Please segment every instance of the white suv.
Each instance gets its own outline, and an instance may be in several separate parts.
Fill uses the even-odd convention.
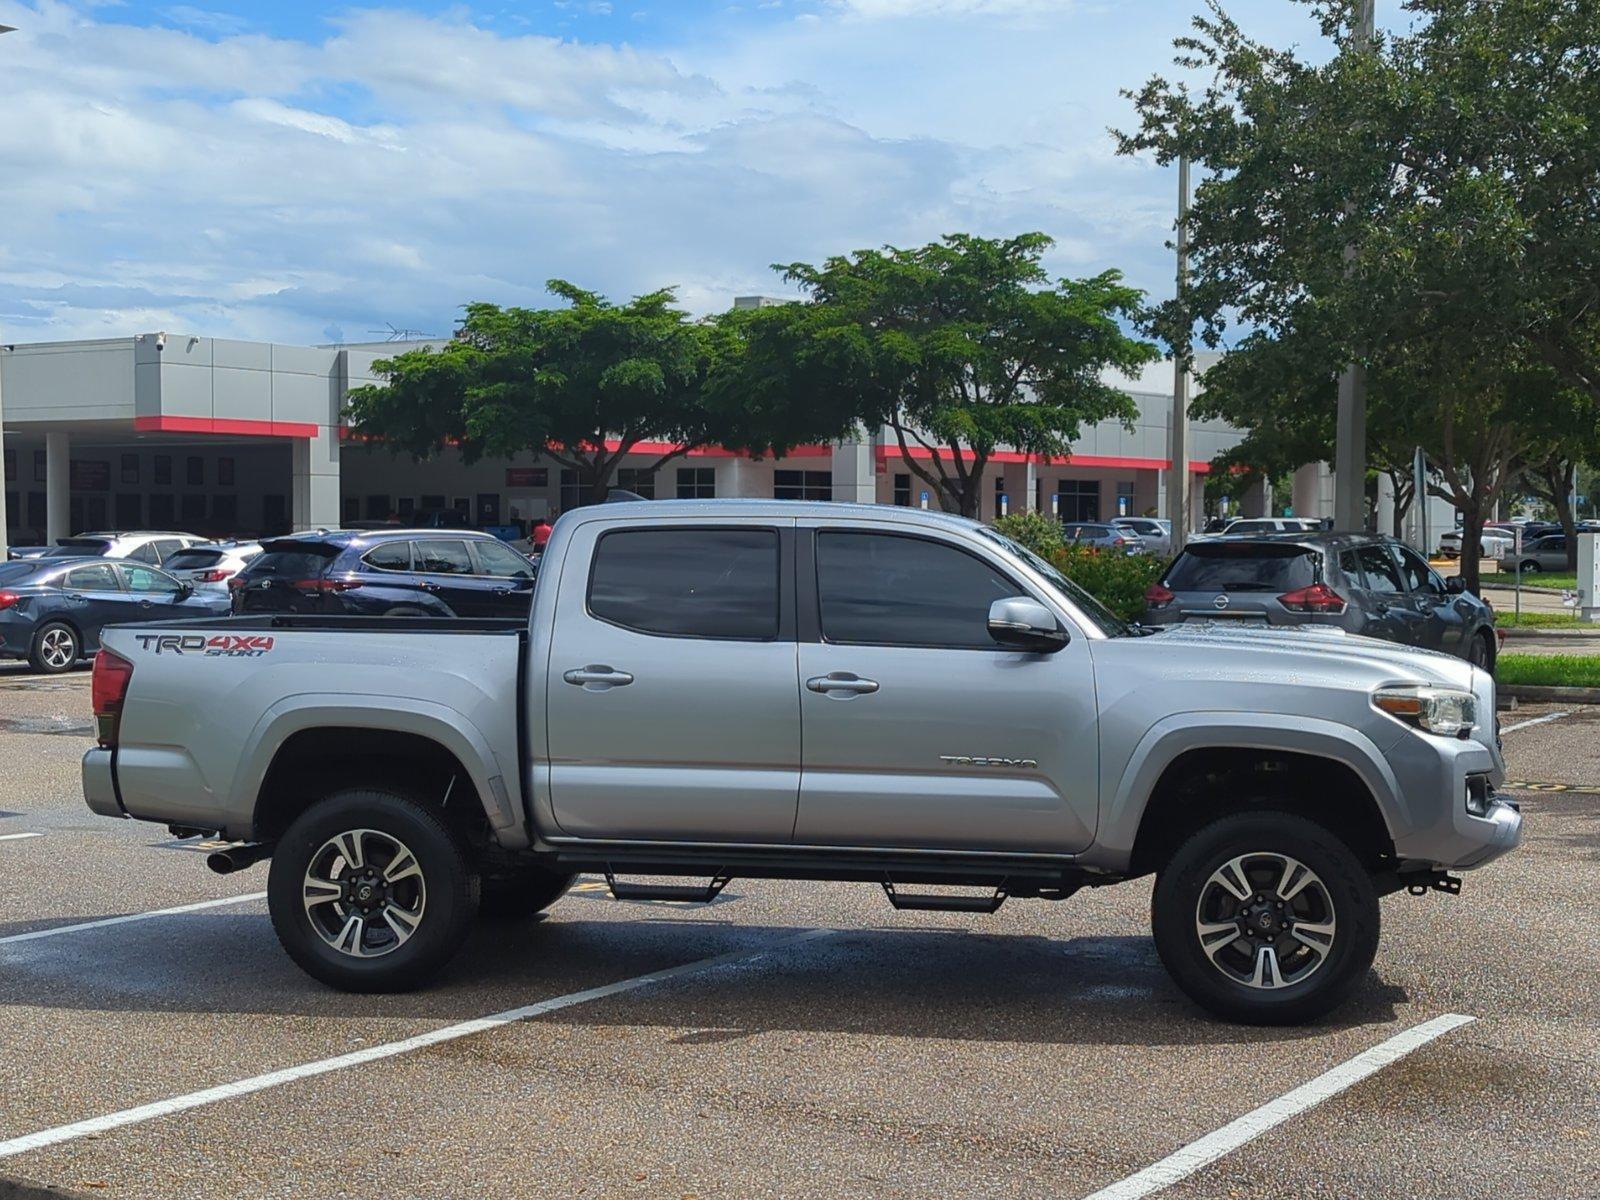
[[[170,556],[190,546],[208,541],[201,536],[188,533],[159,531],[135,532],[91,532],[60,540],[40,557],[48,558],[96,557],[124,559],[161,567]]]

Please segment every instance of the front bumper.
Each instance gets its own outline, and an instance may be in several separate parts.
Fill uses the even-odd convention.
[[[1403,815],[1394,828],[1396,855],[1401,861],[1440,870],[1465,870],[1483,866],[1518,846],[1521,837],[1522,817],[1515,804],[1494,790],[1504,780],[1504,764],[1492,747],[1478,740],[1446,738],[1405,730],[1385,752],[1401,789]],[[1476,789],[1476,798],[1488,797],[1481,816],[1469,810],[1468,795]]]
[[[114,751],[98,747],[87,751],[82,761],[82,783],[85,800],[89,808],[97,814],[112,817],[124,818],[128,815],[120,803],[116,789],[112,765]]]
[[[1480,818],[1469,815],[1469,819],[1486,827],[1478,831],[1485,839],[1480,853],[1471,859],[1453,864],[1461,869],[1469,869],[1481,866],[1515,848],[1521,840],[1523,818],[1516,804],[1497,794],[1491,794],[1491,802],[1486,815]]]

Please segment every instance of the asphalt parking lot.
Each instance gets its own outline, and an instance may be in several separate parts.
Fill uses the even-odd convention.
[[[1323,1027],[1271,1031],[1219,1025],[1191,1007],[1165,978],[1147,934],[1148,882],[1083,894],[1063,904],[1015,900],[990,917],[893,912],[871,886],[734,881],[717,904],[702,908],[616,903],[593,885],[575,891],[541,920],[484,926],[439,986],[416,995],[353,998],[305,978],[279,950],[264,912],[264,867],[221,878],[160,827],[95,818],[78,796],[77,760],[90,741],[87,673],[46,680],[7,666],[0,678],[0,1172],[95,1196],[632,1196],[1359,1197],[1593,1197],[1600,1186],[1600,710],[1530,705],[1502,716],[1507,757],[1529,820],[1521,851],[1469,877],[1461,897],[1386,898],[1384,939],[1374,970],[1353,1003]]]

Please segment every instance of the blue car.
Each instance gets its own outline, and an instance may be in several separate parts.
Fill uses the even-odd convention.
[[[229,581],[236,614],[284,613],[289,614],[527,618],[536,570],[531,562],[494,536],[473,531],[433,529],[367,529],[309,533],[262,542],[262,553]]]
[[[27,659],[40,673],[61,673],[98,650],[101,629],[108,625],[225,615],[229,610],[227,598],[214,594],[197,595],[193,588],[156,568],[124,559],[84,558],[41,558],[0,563],[0,657]]]

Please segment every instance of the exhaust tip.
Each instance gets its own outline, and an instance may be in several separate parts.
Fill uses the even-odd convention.
[[[220,875],[225,875],[233,873],[240,868],[228,851],[214,851],[207,855],[206,862],[208,867],[214,872]]]

